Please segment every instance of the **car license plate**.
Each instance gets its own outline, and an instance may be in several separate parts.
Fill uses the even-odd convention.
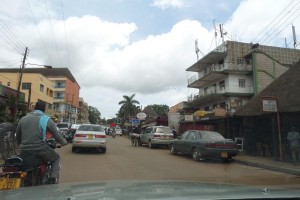
[[[0,178],[0,190],[6,190],[20,188],[21,178]]]
[[[93,135],[87,135],[88,140],[89,139],[93,139]]]
[[[223,158],[227,158],[228,157],[228,153],[226,152],[221,152],[221,157]]]

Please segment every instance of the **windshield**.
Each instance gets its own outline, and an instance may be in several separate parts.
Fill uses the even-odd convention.
[[[175,194],[190,189],[175,183],[182,182],[212,184],[213,195],[223,191],[224,184],[249,188],[256,187],[259,194],[266,194],[265,189],[279,188],[287,194],[292,194],[286,188],[300,190],[300,0],[57,0],[1,0],[0,15],[0,165],[11,157],[23,156],[19,169],[28,173],[26,180],[6,176],[0,166],[0,188],[6,186],[15,187],[25,198],[27,194],[38,193],[39,188],[31,185],[46,184],[50,191],[68,193],[65,197],[77,199],[86,192],[92,193],[90,199],[118,199],[128,197],[120,195],[126,190],[131,195],[146,191],[141,186],[170,199],[180,199]],[[43,160],[50,171],[38,170],[47,173],[35,178],[34,173],[27,172],[27,168],[33,169]],[[138,188],[130,190],[120,186],[121,182],[127,187],[130,182],[140,181],[148,184],[132,184]],[[150,187],[152,182],[160,183],[165,181],[170,182],[169,187]],[[119,193],[119,198],[110,198],[103,194]],[[147,199],[150,192],[131,199]],[[12,123],[13,128],[2,127],[1,123]],[[81,188],[80,183],[88,183],[91,188]],[[110,193],[103,190],[109,186],[115,187]],[[75,184],[66,190],[65,185]],[[235,196],[239,192],[227,192]],[[256,198],[252,193],[248,198]],[[52,139],[57,141],[48,145]],[[26,176],[20,172],[17,176]],[[97,196],[102,190],[103,196]]]

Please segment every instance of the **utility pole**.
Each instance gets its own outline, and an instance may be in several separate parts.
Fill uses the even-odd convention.
[[[26,46],[24,56],[23,58],[22,65],[20,69],[20,72],[18,85],[16,99],[15,105],[14,120],[16,122],[18,110],[18,104],[20,93],[21,84],[24,70],[25,66],[25,61],[27,57],[28,46],[27,48]]]

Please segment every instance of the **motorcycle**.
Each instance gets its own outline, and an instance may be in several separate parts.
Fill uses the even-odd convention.
[[[10,157],[5,160],[4,164],[0,165],[2,169],[2,173],[0,175],[0,190],[16,189],[21,187],[25,187],[41,185],[49,184],[49,180],[51,168],[52,167],[51,162],[46,162],[42,161],[39,157],[33,154],[22,154],[19,156],[14,156]],[[51,138],[46,140],[48,146],[54,149],[62,147],[56,143],[55,139]],[[57,177],[56,183],[58,183],[58,179]]]

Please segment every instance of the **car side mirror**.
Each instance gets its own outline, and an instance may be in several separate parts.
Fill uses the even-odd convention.
[[[178,139],[181,139],[181,136],[177,136]]]

